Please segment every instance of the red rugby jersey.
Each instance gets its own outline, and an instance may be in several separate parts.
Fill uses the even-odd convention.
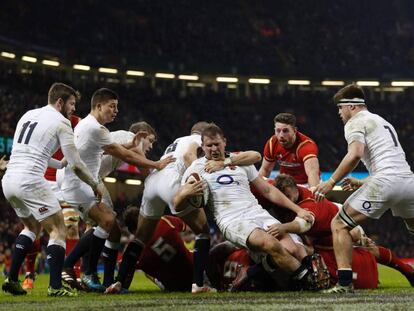
[[[137,268],[155,278],[163,284],[168,291],[190,291],[193,279],[193,255],[185,246],[180,233],[186,230],[186,225],[180,218],[171,216],[163,216],[158,224],[151,240],[144,249],[138,263]]]
[[[306,184],[308,181],[304,166],[304,162],[308,159],[318,156],[318,148],[316,144],[313,140],[301,133],[297,132],[295,142],[291,148],[285,149],[278,141],[278,140],[275,134],[266,142],[263,153],[265,159],[270,162],[277,161],[280,167],[280,173],[288,174],[292,176],[297,184]]]

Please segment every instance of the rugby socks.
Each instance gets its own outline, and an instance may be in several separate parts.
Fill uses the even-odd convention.
[[[30,273],[30,274],[34,276],[35,270],[35,265],[37,256],[40,251],[40,247],[41,247],[40,243],[40,239],[36,239],[32,245],[32,246],[26,257],[25,265],[26,269],[26,274]]]
[[[122,261],[119,267],[119,273],[118,271],[117,281],[121,282],[123,288],[128,289],[132,281],[135,272],[136,264],[145,246],[145,245],[141,240],[135,239],[129,243],[123,254]]]
[[[202,287],[204,286],[204,273],[208,266],[209,255],[210,245],[210,240],[209,236],[203,235],[198,235],[196,238],[194,248],[193,257],[194,267],[193,274],[194,282],[197,286]]]
[[[342,269],[338,269],[338,284],[342,286],[349,286],[352,282],[353,276],[353,272],[351,268],[344,268]]]
[[[66,250],[65,255],[68,256],[74,248],[77,243],[80,240],[78,239],[66,239]],[[73,267],[77,278],[80,278],[80,259],[78,259],[74,265]]]
[[[12,281],[17,281],[19,273],[20,268],[23,263],[28,252],[29,252],[36,237],[35,233],[34,233],[27,229],[23,229],[15,241],[15,247],[10,268],[8,278]]]
[[[83,235],[78,241],[69,254],[66,258],[64,263],[64,267],[67,268],[73,268],[78,260],[86,253],[88,252],[90,247],[93,235],[94,229],[91,229],[86,232]]]
[[[61,277],[65,255],[65,241],[50,239],[46,250],[48,263],[50,268],[50,279],[49,286],[54,289],[58,289],[62,287]]]
[[[104,264],[104,275],[103,284],[105,287],[109,287],[113,282],[114,284],[114,273],[117,260],[119,245],[119,243],[117,243],[106,240],[102,253],[103,260]]]
[[[96,227],[92,235],[91,242],[90,246],[89,261],[87,268],[85,272],[86,276],[97,272],[97,267],[105,242],[109,235],[109,233],[100,227],[98,227],[100,226]]]
[[[405,263],[393,252],[389,249],[381,246],[378,246],[379,254],[379,258],[377,258],[377,262],[395,269],[405,275],[411,275],[414,273],[414,269],[409,265]]]

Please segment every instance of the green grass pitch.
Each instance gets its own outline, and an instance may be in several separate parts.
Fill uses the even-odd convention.
[[[378,290],[359,290],[353,295],[338,296],[315,293],[300,293],[296,292],[274,293],[226,293],[193,295],[189,293],[162,293],[141,273],[137,273],[131,288],[131,293],[126,295],[113,295],[107,296],[102,294],[88,293],[82,293],[76,298],[51,298],[46,296],[48,275],[40,275],[35,283],[35,289],[26,296],[22,297],[14,297],[5,293],[0,293],[0,310],[17,310],[21,311],[46,310],[113,310],[117,311],[136,310],[166,310],[170,311],[183,310],[313,310],[357,310],[361,311],[382,310],[414,310],[414,290],[410,286],[407,280],[400,274],[386,267],[380,266],[380,284]]]

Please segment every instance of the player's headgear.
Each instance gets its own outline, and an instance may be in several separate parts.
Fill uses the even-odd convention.
[[[346,86],[337,92],[334,96],[334,102],[337,106],[354,105],[354,106],[359,105],[366,105],[364,92],[361,87],[355,84],[351,84]]]

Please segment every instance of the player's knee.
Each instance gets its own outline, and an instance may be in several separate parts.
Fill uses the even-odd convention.
[[[69,239],[78,239],[79,237],[79,229],[77,225],[69,225],[71,226],[66,226],[67,230],[67,235],[65,236]]]
[[[106,213],[104,214],[103,214],[99,222],[98,223],[101,228],[108,232],[110,232],[112,229],[115,223],[115,215],[112,213]]]

